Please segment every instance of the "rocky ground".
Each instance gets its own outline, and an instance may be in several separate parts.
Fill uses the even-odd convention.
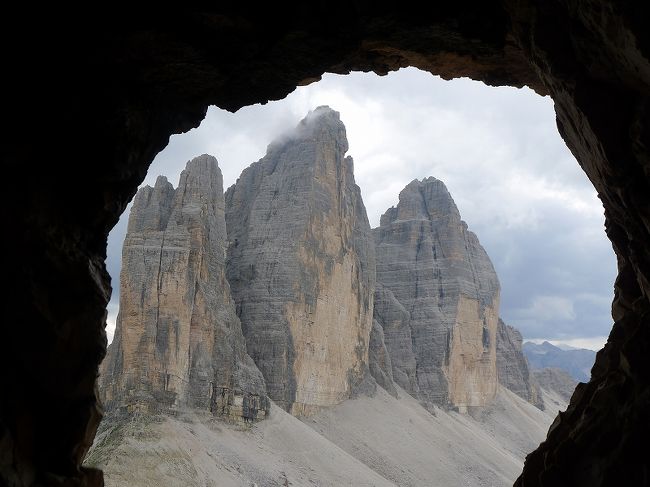
[[[522,469],[524,456],[540,442],[561,405],[545,391],[546,411],[541,411],[501,386],[494,405],[464,414],[434,409],[435,415],[422,408],[417,401],[400,390],[398,400],[379,387],[375,396],[352,399],[301,421],[272,404],[270,419],[246,427],[217,420],[207,413],[191,413],[175,416],[133,416],[121,423],[106,419],[85,464],[103,467],[107,487],[170,485],[197,486],[412,486],[435,485],[490,486],[510,486]]]

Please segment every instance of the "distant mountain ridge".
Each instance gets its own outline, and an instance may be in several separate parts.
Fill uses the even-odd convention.
[[[591,369],[595,360],[596,352],[586,349],[563,349],[546,341],[541,344],[537,344],[528,341],[523,343],[523,350],[528,362],[532,369],[541,369],[549,367],[561,369],[565,371],[576,380],[582,382],[588,382],[591,374]]]

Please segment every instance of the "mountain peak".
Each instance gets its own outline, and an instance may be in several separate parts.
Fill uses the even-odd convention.
[[[324,106],[311,111],[293,130],[271,144],[266,156],[246,169],[226,194],[226,220],[228,237],[232,243],[228,250],[228,277],[247,341],[248,350],[257,362],[266,379],[270,397],[282,407],[297,414],[307,414],[315,408],[336,404],[351,396],[355,386],[362,381],[368,354],[368,338],[372,324],[372,297],[374,290],[374,249],[369,225],[359,189],[354,180],[351,158],[345,156],[348,147],[344,127],[338,112]]]
[[[462,409],[489,404],[497,391],[496,351],[495,347],[499,300],[499,282],[489,258],[473,233],[467,231],[456,206],[444,183],[432,177],[412,180],[400,193],[398,205],[387,210],[381,218],[380,226],[373,231],[375,235],[378,291],[375,295],[375,320],[391,332],[385,334],[385,345],[391,357],[394,381],[425,404],[449,405]]]
[[[380,218],[380,227],[395,221],[418,220],[427,220],[434,221],[445,219],[461,222],[460,213],[454,201],[445,184],[432,176],[421,179],[414,179],[400,192],[398,205],[387,210]]]
[[[267,155],[279,152],[289,145],[301,142],[313,143],[314,140],[327,141],[335,143],[344,154],[349,148],[345,127],[340,118],[340,113],[325,105],[322,105],[312,110],[299,122],[295,128],[276,137],[267,147]]]

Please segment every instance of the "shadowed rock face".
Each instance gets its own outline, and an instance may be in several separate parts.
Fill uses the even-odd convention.
[[[520,397],[534,405],[544,411],[544,405],[539,386],[531,376],[531,372],[522,348],[523,339],[520,332],[513,327],[506,324],[499,318],[497,329],[497,336],[496,340],[497,346],[496,354],[498,379],[500,383]]]
[[[230,243],[228,253],[228,277],[246,338],[248,351],[264,375],[270,397],[285,409],[295,414],[304,414],[316,407],[337,404],[351,395],[353,385],[362,379],[367,370],[369,336],[372,323],[372,310],[375,279],[374,254],[369,225],[359,189],[354,182],[352,159],[344,156],[349,146],[338,112],[322,106],[309,114],[292,133],[270,144],[266,156],[246,169],[226,194],[226,218]]]
[[[202,408],[237,419],[253,420],[263,418],[268,407],[262,376],[246,353],[244,339],[225,275],[225,247],[226,237],[222,176],[214,156],[202,155],[188,162],[176,190],[164,177],[159,177],[154,188],[147,186],[136,193],[123,250],[120,284],[120,309],[114,338],[100,372],[100,391],[107,409],[161,411],[190,407]]]
[[[97,369],[106,351],[105,317],[112,286],[104,264],[107,234],[135,194],[154,156],[168,143],[169,136],[198,126],[210,104],[235,111],[244,105],[282,98],[298,85],[314,81],[325,72],[374,71],[380,74],[409,65],[449,78],[467,76],[493,85],[528,86],[554,99],[559,132],[593,184],[605,208],[606,230],[617,254],[619,271],[612,310],[615,324],[606,347],[598,354],[589,384],[579,387],[566,413],[559,418],[546,441],[528,458],[519,486],[560,486],[640,485],[649,478],[645,445],[650,434],[650,325],[650,170],[650,130],[650,35],[646,2],[533,0],[361,3],[334,0],[321,4],[289,1],[228,10],[206,9],[199,12],[157,9],[102,10],[79,23],[76,7],[59,4],[37,8],[27,3],[1,31],[8,97],[3,106],[6,121],[3,155],[7,184],[1,193],[5,228],[11,228],[3,270],[9,286],[0,343],[0,479],[11,486],[44,483],[101,485],[101,472],[80,467],[102,415],[96,392]],[[37,114],[56,118],[44,131],[34,127]]]
[[[462,409],[485,405],[495,396],[497,388],[496,349],[496,335],[499,301],[499,282],[489,258],[473,233],[468,231],[451,196],[442,182],[433,178],[412,181],[400,194],[397,207],[390,208],[381,218],[380,226],[373,230],[376,245],[377,277],[378,284],[375,300],[375,319],[383,328],[385,344],[391,358],[394,379],[399,385],[424,403],[455,406]]]

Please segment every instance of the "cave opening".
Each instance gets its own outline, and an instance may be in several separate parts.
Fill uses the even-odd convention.
[[[11,76],[7,76],[6,114],[11,122],[3,149],[9,181],[30,184],[9,184],[3,192],[7,228],[13,228],[5,269],[10,282],[6,322],[1,331],[0,478],[7,485],[102,485],[102,472],[80,466],[103,413],[96,394],[97,366],[106,352],[105,313],[110,296],[109,277],[105,269],[106,237],[140,184],[153,157],[167,144],[169,136],[198,126],[210,104],[230,110],[279,98],[329,72],[372,71],[383,74],[411,65],[449,79],[467,76],[494,86],[527,86],[554,99],[558,130],[597,191],[605,209],[606,231],[616,253],[618,270],[612,314],[615,323],[605,347],[599,352],[590,382],[576,389],[567,412],[558,418],[545,441],[528,458],[516,486],[595,485],[646,485],[650,476],[644,445],[650,435],[648,357],[650,302],[648,188],[648,121],[649,49],[647,5],[596,0],[585,5],[562,1],[552,3],[533,1],[372,4],[337,2],[310,6],[292,2],[267,5],[264,10],[248,9],[189,11],[105,11],[82,22],[68,10],[17,12],[3,34]],[[55,114],[57,118],[35,137],[32,128],[35,113]]]
[[[600,349],[610,328],[611,283],[615,275],[615,264],[609,242],[604,235],[602,208],[592,188],[556,131],[552,102],[527,89],[493,88],[465,79],[446,81],[414,69],[405,69],[380,78],[372,74],[326,75],[324,80],[299,88],[285,99],[262,106],[246,107],[233,114],[211,107],[199,128],[172,138],[169,145],[155,158],[143,183],[153,187],[157,176],[164,175],[175,185],[186,162],[203,153],[215,155],[224,174],[224,190],[235,183],[243,168],[262,157],[267,145],[294,126],[308,111],[325,104],[340,112],[350,143],[348,154],[354,158],[356,178],[366,203],[371,227],[379,226],[379,216],[397,201],[398,192],[412,180],[434,176],[447,184],[463,217],[487,249],[502,283],[502,317],[510,324],[526,329],[524,339],[548,339]],[[107,332],[111,340],[118,308],[121,245],[126,232],[127,210],[109,236],[107,268],[113,279],[113,299],[109,304]]]

